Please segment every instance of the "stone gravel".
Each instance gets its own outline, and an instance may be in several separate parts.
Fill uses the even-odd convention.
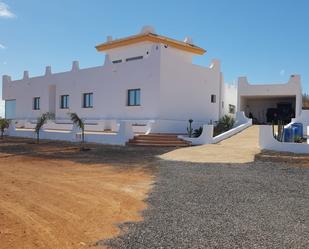
[[[271,162],[257,162],[246,164],[194,164],[190,163],[165,161],[161,160],[158,164],[158,173],[157,180],[147,202],[149,206],[143,213],[144,218],[143,222],[122,224],[123,235],[106,242],[98,242],[98,245],[106,245],[111,248],[165,248],[272,248],[300,248],[309,249],[309,169]]]

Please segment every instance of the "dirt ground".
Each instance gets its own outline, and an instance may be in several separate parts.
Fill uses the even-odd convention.
[[[98,241],[110,238],[119,234],[118,224],[130,221],[137,221],[141,220],[140,212],[146,208],[145,200],[153,182],[155,172],[153,167],[148,167],[153,157],[152,153],[161,153],[153,150],[149,153],[140,149],[123,148],[114,146],[109,147],[92,145],[90,151],[80,152],[77,146],[67,143],[43,142],[39,145],[33,144],[30,139],[6,139],[0,142],[0,248],[11,248],[26,249],[45,248],[61,249],[70,248],[93,248]]]

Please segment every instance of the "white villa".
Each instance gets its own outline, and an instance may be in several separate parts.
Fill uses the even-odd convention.
[[[60,73],[52,73],[51,67],[47,65],[45,75],[31,78],[26,70],[22,79],[13,81],[9,75],[3,75],[3,99],[5,103],[5,117],[14,120],[14,129],[20,129],[22,136],[27,136],[25,129],[30,129],[34,127],[36,119],[42,114],[48,112],[55,114],[55,120],[46,124],[46,129],[55,134],[45,137],[67,140],[72,140],[72,135],[66,135],[65,130],[73,130],[67,113],[75,112],[86,121],[86,128],[94,138],[89,141],[118,144],[123,144],[136,133],[170,133],[183,134],[187,132],[188,119],[193,119],[193,128],[214,123],[225,114],[235,115],[238,126],[248,121],[241,112],[258,124],[268,123],[279,115],[283,115],[289,119],[300,117],[302,110],[302,102],[300,76],[293,74],[287,84],[264,84],[250,85],[245,77],[239,77],[238,86],[224,84],[224,79],[219,60],[213,59],[210,67],[205,67],[191,63],[193,56],[202,56],[206,51],[202,48],[194,45],[191,38],[186,37],[183,42],[156,34],[154,28],[145,25],[139,34],[120,39],[113,39],[108,35],[106,42],[96,46],[97,51],[105,53],[104,65],[92,68],[80,69],[77,61],[73,62],[71,71]],[[132,133],[116,139],[105,137],[126,131],[132,129]]]

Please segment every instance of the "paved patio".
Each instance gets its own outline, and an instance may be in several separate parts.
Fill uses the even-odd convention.
[[[178,149],[167,153],[159,157],[162,159],[176,161],[194,162],[201,163],[246,163],[253,162],[255,155],[259,153],[260,149],[258,148],[259,126],[252,126],[236,135],[217,144],[212,144]]]

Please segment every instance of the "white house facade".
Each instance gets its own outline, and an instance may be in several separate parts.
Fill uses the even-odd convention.
[[[114,40],[109,35],[106,42],[96,46],[97,52],[105,52],[105,60],[102,66],[80,69],[77,61],[73,62],[71,71],[53,74],[51,67],[47,66],[44,76],[30,77],[28,71],[24,72],[23,78],[19,80],[12,80],[10,76],[4,74],[2,97],[5,102],[5,117],[14,120],[17,128],[33,128],[38,117],[44,113],[49,112],[55,114],[55,120],[47,125],[51,130],[68,130],[72,129],[68,114],[74,112],[85,120],[87,130],[97,132],[118,132],[121,123],[127,122],[121,129],[126,131],[128,122],[132,127],[135,133],[173,133],[182,134],[187,133],[188,120],[193,118],[193,128],[215,123],[221,117],[227,114],[242,117],[241,115],[236,115],[236,111],[243,111],[247,116],[253,116],[259,123],[267,123],[267,110],[287,106],[292,110],[291,118],[301,115],[301,93],[300,76],[294,75],[287,84],[250,85],[244,77],[239,78],[238,86],[224,84],[224,80],[219,59],[213,59],[209,68],[192,63],[193,56],[201,56],[207,51],[193,44],[190,38],[180,41],[156,34],[152,27],[145,26],[139,34],[124,38]]]
[[[75,112],[86,120],[128,120],[143,124],[149,121],[153,122],[153,132],[163,132],[182,133],[186,131],[188,119],[193,119],[196,126],[218,120],[225,112],[223,102],[225,87],[219,61],[214,59],[209,67],[203,67],[192,63],[192,56],[202,55],[206,51],[192,44],[190,38],[184,42],[176,41],[172,39],[157,35],[151,27],[145,27],[140,34],[122,39],[113,40],[109,36],[106,43],[97,46],[97,50],[106,53],[104,65],[92,68],[80,69],[77,61],[73,63],[71,72],[52,73],[50,66],[46,67],[45,75],[37,77],[29,77],[29,73],[25,70],[23,79],[12,81],[9,76],[3,76],[3,98],[6,104],[6,117],[18,120],[34,120],[43,113],[48,112],[55,113],[56,120],[63,120],[68,119],[67,112]]]

